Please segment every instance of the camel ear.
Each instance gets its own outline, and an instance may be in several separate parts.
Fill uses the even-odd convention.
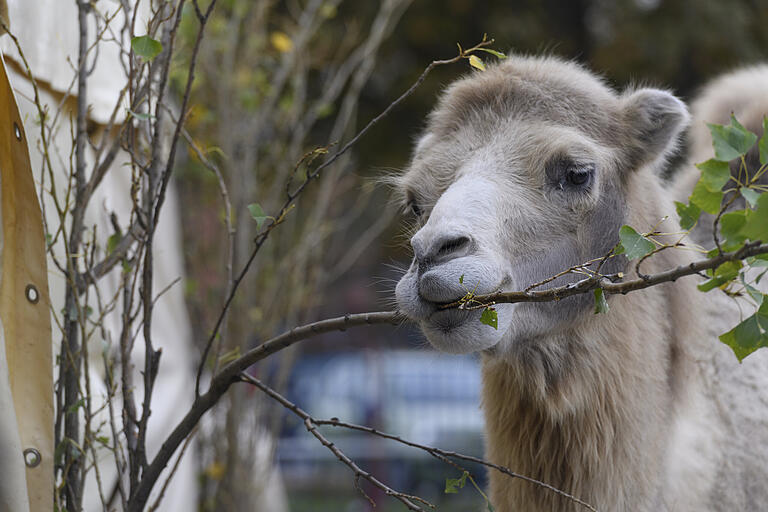
[[[690,118],[687,108],[683,102],[668,92],[656,89],[640,89],[624,97],[624,118],[628,132],[630,155],[635,167],[645,164],[663,160],[672,153],[677,146],[680,135],[687,126]]]

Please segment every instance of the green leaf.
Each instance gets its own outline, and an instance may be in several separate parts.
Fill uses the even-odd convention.
[[[680,225],[682,229],[687,230],[691,229],[697,222],[701,212],[700,208],[694,204],[687,205],[680,202],[675,201],[676,210],[680,218]]]
[[[715,278],[713,278],[708,280],[703,283],[697,285],[697,288],[702,292],[707,292],[722,285],[725,281]]]
[[[694,204],[706,212],[714,215],[719,212],[723,194],[721,191],[715,192],[710,191],[700,179],[695,186],[692,194],[690,197],[690,202]]]
[[[107,241],[107,254],[111,254],[116,248],[119,242],[121,241],[122,237],[119,233],[115,233],[109,237]]]
[[[745,260],[750,266],[755,267],[768,267],[768,254],[761,254],[753,257],[749,257]]]
[[[462,284],[463,284],[464,280],[464,274],[462,274],[459,279],[459,283]]]
[[[135,112],[129,109],[128,108],[128,113],[133,117],[137,119],[137,120],[144,121],[151,119],[153,119],[155,116],[149,113],[143,113]]]
[[[319,119],[322,119],[327,117],[334,113],[335,108],[333,103],[326,102],[319,105],[315,108],[315,112]]]
[[[723,187],[731,178],[730,170],[728,162],[711,159],[695,165],[702,171],[702,174],[700,180],[709,191],[714,192],[720,191]]]
[[[468,474],[465,470],[460,478],[450,478],[446,479],[445,494],[454,494],[458,493],[458,489],[462,489],[465,485]]]
[[[756,317],[759,325],[763,331],[768,331],[768,301],[764,300],[765,296],[763,296],[763,300],[761,302],[757,312],[756,313]],[[762,335],[766,337],[766,334]]]
[[[508,57],[503,53],[492,49],[484,48],[477,48],[477,50],[485,52],[493,55],[500,59],[505,59]]]
[[[726,162],[745,155],[757,140],[757,136],[742,126],[732,114],[730,125],[726,125],[708,124],[713,140],[713,146],[715,150],[715,159]]]
[[[731,348],[740,362],[748,355],[768,343],[768,337],[761,332],[756,313],[743,321],[730,331],[720,336],[719,339]]]
[[[761,194],[757,201],[756,209],[747,211],[746,214],[746,222],[740,233],[753,241],[760,240],[768,243],[768,194]]]
[[[758,306],[761,306],[764,300],[764,294],[760,292],[760,291],[744,281],[743,274],[741,274],[741,279],[746,291],[751,298],[756,302]]]
[[[761,193],[755,190],[742,187],[739,190],[741,194],[747,202],[751,207],[755,207],[759,198]]]
[[[697,286],[700,291],[707,292],[713,289],[721,286],[731,281],[737,277],[742,266],[741,261],[730,261],[724,263],[715,269],[712,279],[698,285]]]
[[[494,329],[498,329],[498,322],[497,311],[491,307],[486,307],[481,314],[480,323],[493,327]]]
[[[485,66],[482,60],[478,57],[474,55],[470,55],[469,58],[469,62],[471,66],[482,71],[486,70],[485,69]]]
[[[714,270],[714,275],[717,277],[723,277],[729,279],[733,279],[738,276],[739,271],[743,268],[743,264],[739,259],[734,261],[728,261],[722,264]]]
[[[729,212],[722,215],[720,219],[720,231],[723,241],[722,248],[726,251],[738,250],[747,237],[740,232],[746,223],[746,213],[743,209],[738,211]]]
[[[82,398],[78,400],[78,401],[67,408],[66,411],[67,414],[71,414],[77,411],[80,407],[84,407],[85,405],[85,400],[86,399]]]
[[[133,37],[131,41],[131,46],[135,54],[147,60],[151,60],[158,56],[163,48],[161,43],[147,35],[141,36]]]
[[[640,234],[633,228],[627,225],[625,225],[620,228],[619,235],[620,241],[623,251],[629,260],[640,258],[652,252],[656,246],[651,240]]]
[[[60,465],[66,452],[67,444],[69,440],[65,438],[59,442],[55,449],[54,454],[54,462],[57,466]]]
[[[768,165],[768,117],[764,117],[763,122],[763,134],[759,142],[759,160],[762,165]]]
[[[609,311],[609,306],[606,300],[604,292],[602,288],[598,288],[594,290],[595,304],[594,314],[605,313]]]
[[[248,205],[248,209],[251,214],[252,218],[256,221],[257,225],[257,229],[261,229],[264,224],[270,217],[266,215],[261,206],[257,203],[253,203]]]

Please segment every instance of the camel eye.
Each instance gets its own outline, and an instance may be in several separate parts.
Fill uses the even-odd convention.
[[[546,169],[547,176],[551,185],[556,189],[562,191],[581,191],[589,189],[594,178],[595,165],[591,163],[583,163],[572,160],[568,158],[561,158],[551,162]]]
[[[568,185],[580,187],[587,185],[591,179],[593,171],[593,167],[591,166],[578,167],[574,165],[569,165],[566,171],[565,179]]]

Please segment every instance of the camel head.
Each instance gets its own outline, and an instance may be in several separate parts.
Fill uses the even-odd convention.
[[[464,353],[485,350],[503,357],[510,355],[521,340],[532,340],[566,330],[591,316],[594,302],[590,293],[554,302],[497,304],[498,329],[480,322],[481,310],[440,309],[440,305],[460,299],[469,292],[479,295],[498,291],[523,290],[568,268],[605,255],[618,242],[618,229],[628,219],[628,194],[643,194],[634,184],[640,169],[660,166],[688,121],[687,107],[666,91],[643,88],[617,94],[599,79],[576,64],[553,58],[510,57],[500,64],[457,81],[444,92],[415,149],[408,169],[397,181],[399,193],[419,228],[410,240],[415,258],[395,289],[399,308],[419,325],[432,345],[445,352]],[[623,269],[627,261],[622,257],[606,261],[600,272],[609,274]],[[536,289],[565,284],[580,279],[571,273]]]

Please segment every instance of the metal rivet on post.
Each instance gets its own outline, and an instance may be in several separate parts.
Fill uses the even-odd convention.
[[[13,123],[14,129],[14,134],[17,139],[17,140],[21,141],[22,139],[22,135],[21,130],[19,126],[16,122]]]
[[[38,302],[40,297],[37,289],[33,284],[28,284],[25,290],[25,295],[27,299],[30,303],[35,304]]]
[[[23,450],[24,460],[27,467],[32,468],[37,467],[41,463],[42,457],[40,453],[37,449],[33,448],[28,448]]]

